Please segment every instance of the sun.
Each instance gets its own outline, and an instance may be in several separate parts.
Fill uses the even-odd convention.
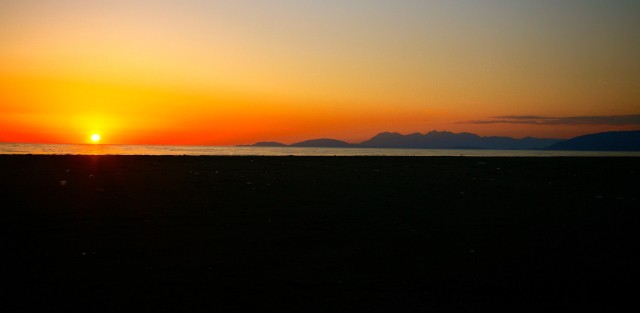
[[[99,134],[95,133],[91,135],[91,141],[94,143],[98,143],[100,141],[101,137]]]

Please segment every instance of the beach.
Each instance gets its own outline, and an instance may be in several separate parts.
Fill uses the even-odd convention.
[[[116,312],[142,308],[163,312],[202,312],[243,310],[317,312],[338,311],[369,312],[465,311],[511,308],[522,312],[565,311],[614,309],[635,297],[633,287],[638,277],[638,222],[640,203],[640,163],[637,158],[348,157],[172,156],[70,156],[0,155],[0,171],[2,272],[9,312],[69,310],[92,312]]]

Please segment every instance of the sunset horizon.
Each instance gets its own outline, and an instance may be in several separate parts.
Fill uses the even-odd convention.
[[[601,131],[581,133],[568,137],[551,136],[545,137],[539,137],[526,135],[520,136],[499,135],[487,134],[480,134],[468,131],[455,132],[444,129],[435,129],[424,131],[403,132],[389,131],[383,131],[372,134],[361,139],[348,140],[338,137],[333,137],[320,135],[313,137],[308,137],[285,140],[276,140],[269,138],[259,138],[253,141],[239,142],[235,143],[223,144],[207,143],[206,141],[202,143],[180,143],[159,141],[137,142],[133,143],[109,142],[109,138],[104,138],[102,133],[92,133],[86,134],[84,140],[76,142],[58,142],[36,141],[0,141],[0,143],[9,144],[50,144],[73,145],[81,144],[92,145],[146,145],[169,146],[246,146],[250,146],[260,143],[274,143],[290,145],[302,142],[323,139],[328,139],[342,141],[354,145],[358,145],[378,135],[386,133],[392,133],[404,136],[415,134],[425,135],[431,133],[471,134],[483,137],[497,137],[512,138],[518,140],[526,138],[567,140],[578,137],[603,133],[616,132],[640,132],[640,128],[622,129],[606,129]]]
[[[234,145],[265,141],[290,143],[315,138],[334,138],[350,142],[361,142],[381,132],[422,133],[434,130],[472,133],[485,136],[568,138],[597,132],[640,129],[640,41],[635,34],[640,25],[634,13],[640,11],[640,4],[627,1],[546,3],[502,1],[356,1],[351,3],[278,0],[269,2],[253,1],[95,1],[66,0],[62,1],[0,1],[0,65],[0,142],[92,143],[91,134],[99,133],[101,144]]]

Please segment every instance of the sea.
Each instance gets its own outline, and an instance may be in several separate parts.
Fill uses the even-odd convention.
[[[579,151],[520,150],[443,149],[407,149],[385,148],[322,148],[300,147],[263,147],[241,146],[199,146],[153,145],[122,145],[100,144],[41,144],[19,143],[0,143],[0,154],[9,155],[142,155],[173,155],[202,156],[210,155],[219,156],[455,156],[478,157],[640,157],[640,152]]]

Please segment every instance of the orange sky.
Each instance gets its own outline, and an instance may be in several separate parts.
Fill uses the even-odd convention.
[[[569,1],[541,4],[512,1],[387,1],[377,0],[333,1],[239,1],[165,0],[149,1],[9,0],[0,2],[0,142],[88,143],[92,133],[101,133],[103,143],[144,144],[198,144],[231,145],[267,141],[293,142],[325,136],[357,143],[383,131],[426,132],[433,130],[468,131],[483,135],[569,137],[592,132],[620,129],[640,129],[640,121],[620,123],[592,122],[564,123],[562,118],[591,116],[604,117],[640,114],[640,39],[638,35],[640,5],[635,1]],[[521,123],[494,118],[495,116],[530,115],[559,118],[559,123]]]

